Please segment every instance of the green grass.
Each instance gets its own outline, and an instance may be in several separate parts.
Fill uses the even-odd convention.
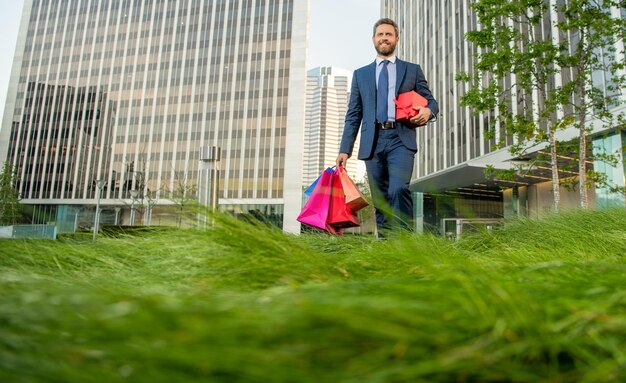
[[[0,381],[5,382],[423,382],[443,381],[464,382],[626,382],[626,209],[594,212],[568,212],[538,220],[517,220],[496,231],[479,233],[455,243],[429,236],[405,236],[380,242],[369,237],[290,236],[266,227],[218,216],[214,230],[155,229],[137,236],[98,239],[95,243],[85,239],[0,241]]]

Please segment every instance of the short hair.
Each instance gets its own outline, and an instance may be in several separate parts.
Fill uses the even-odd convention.
[[[398,26],[392,19],[388,18],[381,18],[374,24],[373,31],[373,36],[375,36],[377,27],[384,24],[391,25],[395,28],[396,36],[399,36],[399,31]]]

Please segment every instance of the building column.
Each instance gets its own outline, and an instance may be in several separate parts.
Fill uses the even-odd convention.
[[[414,215],[414,229],[416,233],[422,234],[424,231],[424,200],[423,193],[419,192],[412,192],[413,205]]]

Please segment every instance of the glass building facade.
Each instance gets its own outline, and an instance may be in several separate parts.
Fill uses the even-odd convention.
[[[497,128],[493,137],[487,133],[494,124],[493,115],[486,113],[475,115],[467,108],[460,105],[460,98],[468,91],[467,84],[454,80],[459,72],[473,73],[474,47],[465,40],[465,33],[477,29],[477,17],[471,9],[469,0],[434,0],[426,6],[419,1],[381,0],[381,17],[389,17],[397,22],[400,30],[400,39],[397,53],[400,58],[421,65],[434,95],[439,102],[440,112],[437,121],[417,131],[418,151],[412,184],[415,199],[423,206],[416,206],[416,214],[424,223],[441,228],[442,219],[463,218],[494,218],[525,214],[532,215],[551,208],[551,189],[547,186],[551,179],[549,169],[540,169],[518,182],[499,181],[494,183],[487,182],[483,171],[487,165],[510,167],[509,161],[513,159],[507,149],[495,145],[501,142],[506,146],[514,144],[513,138]],[[545,0],[553,9],[538,28],[536,34],[559,41],[559,37],[554,25],[560,18],[553,5],[562,4],[564,0]],[[606,74],[598,70],[593,76],[594,85],[605,91],[606,97],[626,97],[624,93],[611,92]],[[603,60],[624,61],[624,42],[617,40],[615,52],[597,52]],[[521,103],[512,96],[512,104],[534,112],[540,97],[536,92],[525,99],[530,101]],[[573,77],[570,68],[553,76],[551,84],[557,87]],[[562,201],[567,204],[570,200],[576,207],[577,198],[561,187]],[[626,18],[625,9],[610,9],[611,15]],[[514,86],[516,79],[512,76],[505,80],[507,87]],[[562,170],[561,178],[572,177],[575,173]],[[577,35],[569,35],[569,44],[576,44]],[[617,135],[611,143],[605,140],[604,145],[615,146],[614,141],[623,136]],[[574,110],[570,108],[560,112],[570,114]],[[617,167],[623,173],[623,167]]]
[[[626,207],[626,194],[617,190],[620,188],[626,188],[626,132],[623,131],[597,137],[593,141],[593,148],[594,154],[599,154],[599,158],[594,161],[594,169],[598,172],[606,176],[606,185],[596,188],[596,206],[608,208],[618,206]],[[610,162],[600,159],[600,156],[608,156],[612,161]]]
[[[25,204],[40,205],[94,205],[96,180],[104,180],[101,205],[128,207],[131,203],[131,190],[166,205],[180,195],[196,198],[201,146],[221,147],[219,201],[223,207],[268,206],[280,212],[284,230],[298,232],[296,218],[301,202],[301,157],[304,126],[308,0],[27,0],[25,4],[0,139],[0,157],[16,166],[19,176],[19,190]]]

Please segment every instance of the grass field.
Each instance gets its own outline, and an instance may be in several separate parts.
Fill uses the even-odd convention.
[[[0,241],[0,382],[362,382],[626,382],[626,209],[596,212],[568,212],[538,220],[516,220],[496,231],[480,233],[455,243],[429,236],[408,236],[381,241],[366,237],[290,236],[264,226],[239,222],[219,216],[213,230],[156,229],[134,237],[83,239]]]

